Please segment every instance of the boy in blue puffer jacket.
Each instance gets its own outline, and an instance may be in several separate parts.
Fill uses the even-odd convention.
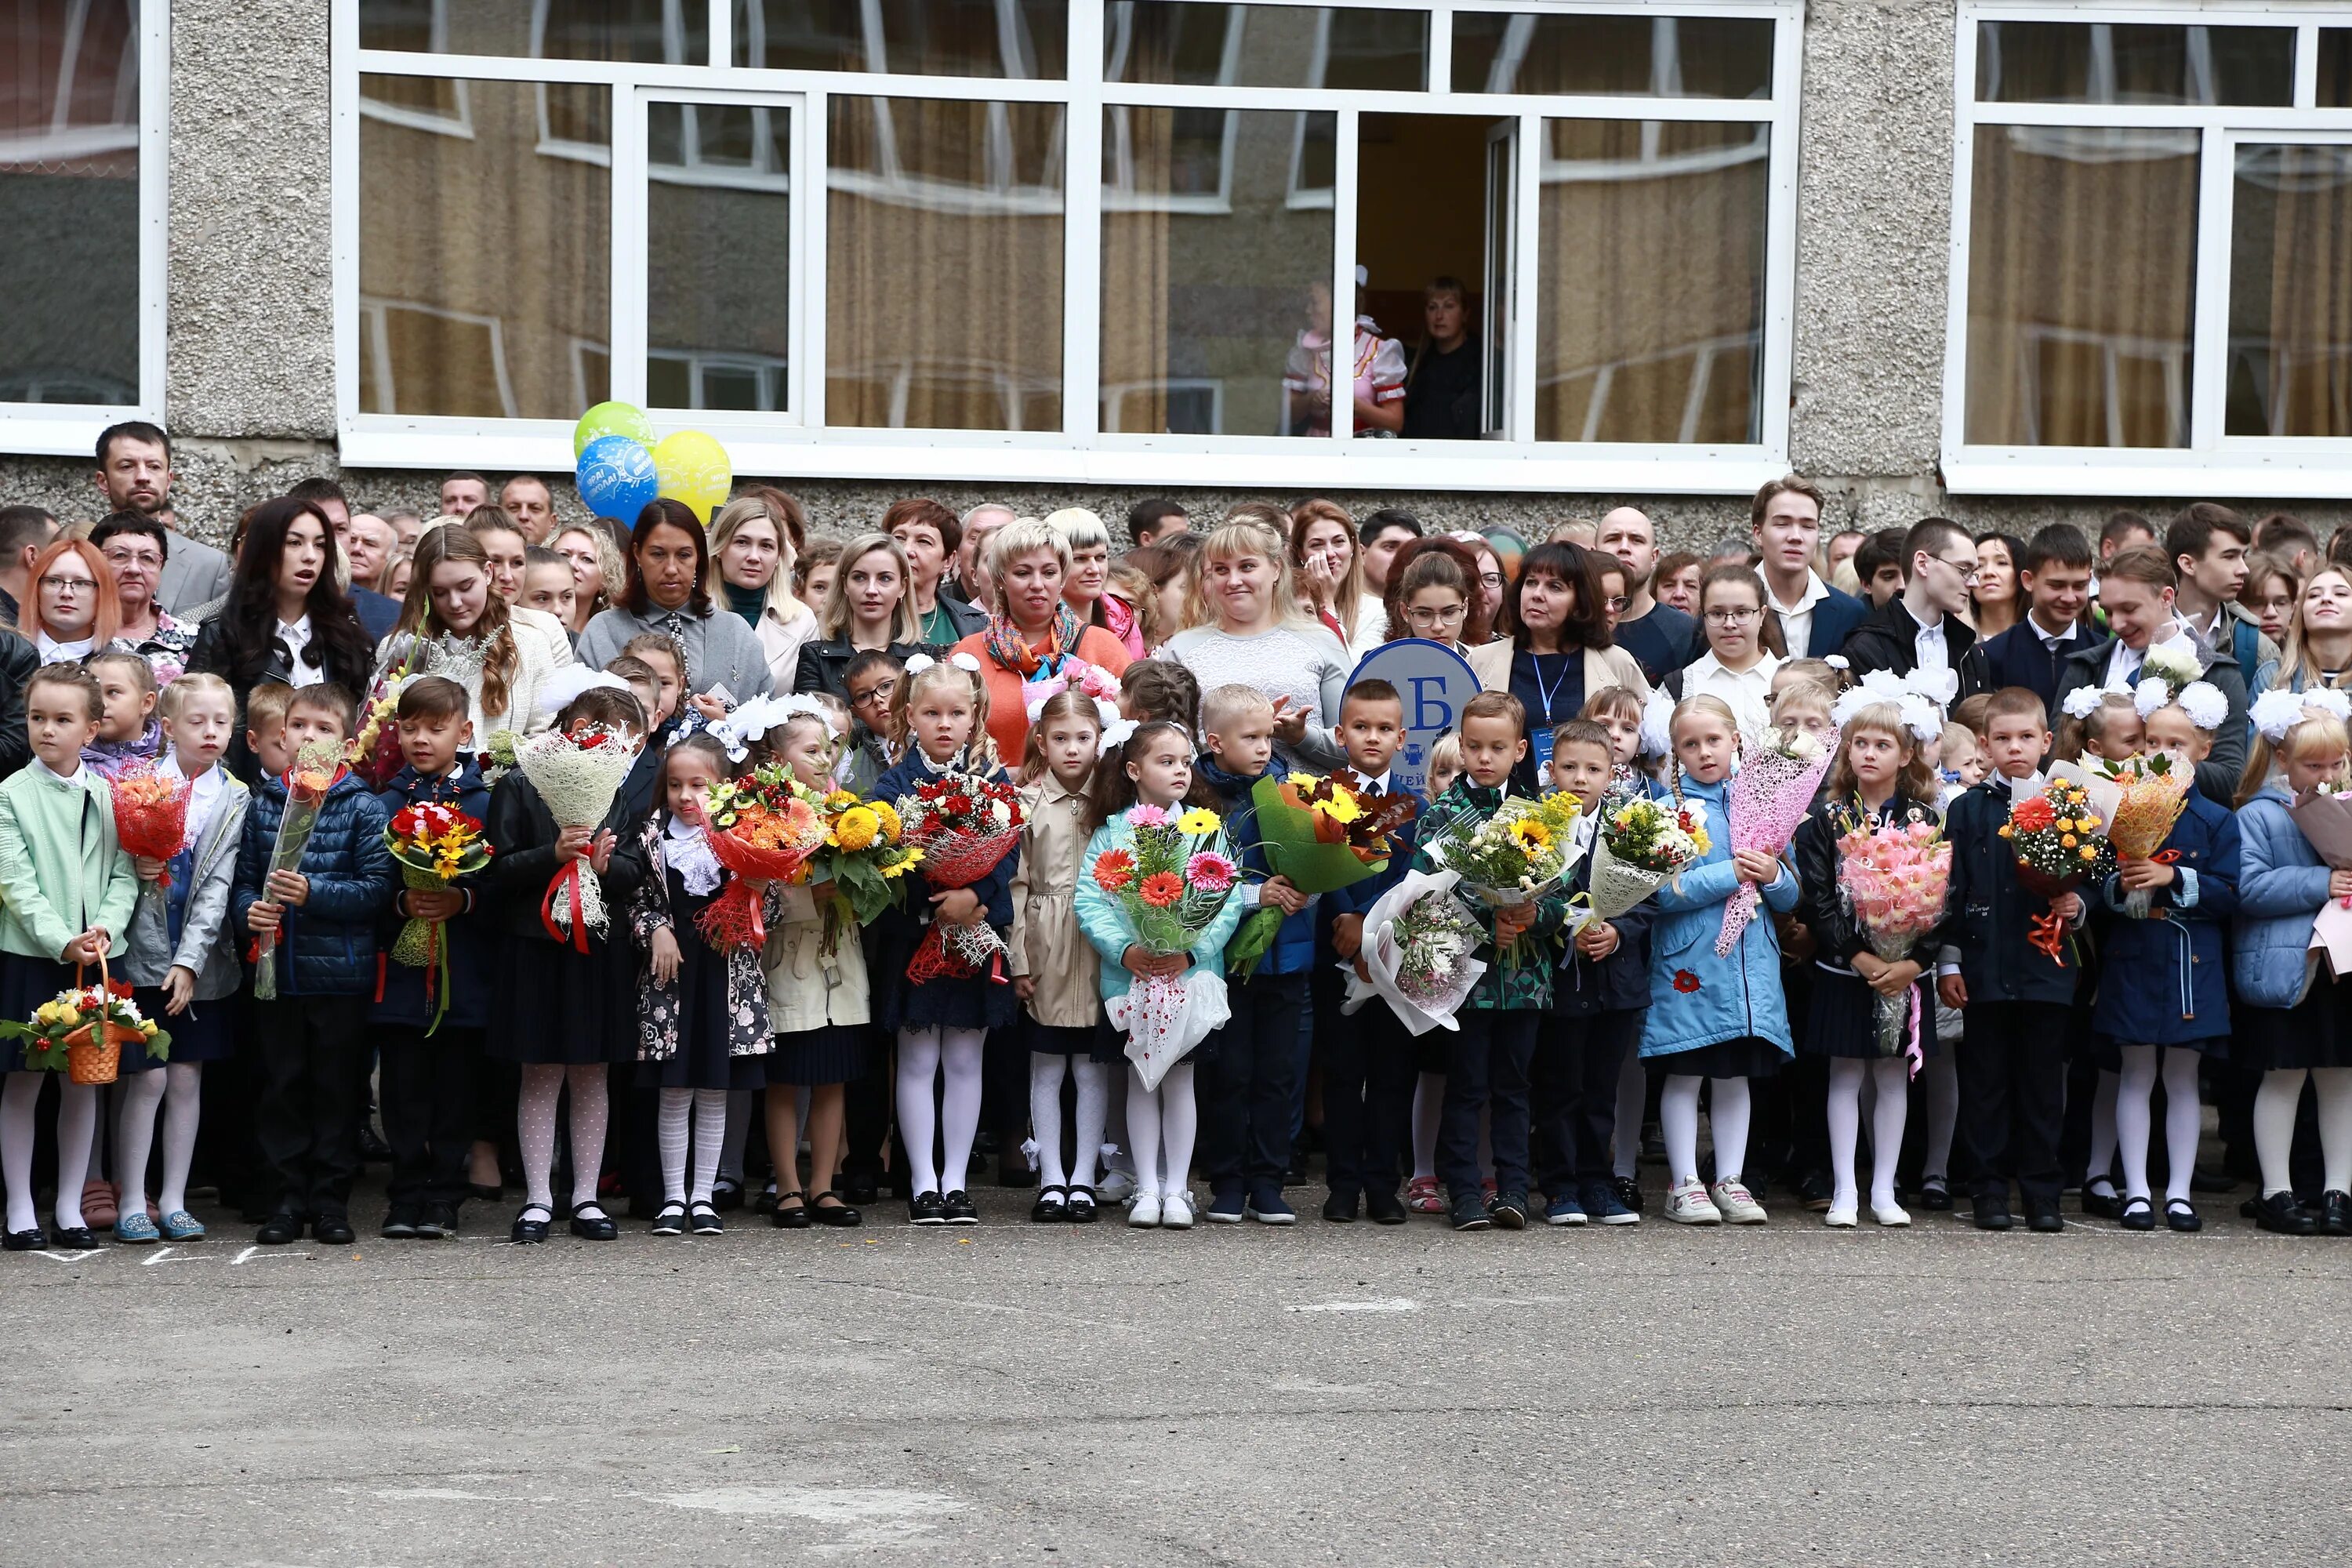
[[[1249,792],[1261,777],[1286,778],[1288,769],[1273,754],[1274,710],[1268,699],[1255,688],[1227,684],[1203,695],[1201,719],[1204,749],[1194,771],[1217,795],[1228,843],[1239,847],[1244,868],[1260,879],[1244,888],[1257,905],[1279,907],[1285,915],[1270,947],[1249,977],[1228,971],[1231,1020],[1203,1041],[1199,1165],[1213,1192],[1207,1218],[1227,1224],[1252,1217],[1267,1224],[1292,1224],[1297,1216],[1282,1195],[1301,1087],[1299,1027],[1315,948],[1313,901],[1282,877],[1269,877]]]
[[[383,837],[389,814],[360,778],[346,772],[327,792],[297,869],[272,871],[270,862],[289,799],[283,776],[264,778],[255,789],[245,825],[233,900],[235,928],[274,942],[277,996],[254,1002],[252,1016],[264,1082],[254,1116],[257,1137],[280,1190],[274,1211],[257,1234],[258,1243],[279,1246],[299,1239],[307,1219],[319,1241],[340,1247],[355,1239],[348,1219],[349,1194],[359,1167],[358,1117],[366,1056],[362,1026],[366,1000],[373,989],[377,920],[397,880]],[[291,752],[313,742],[345,743],[353,728],[354,699],[338,684],[323,683],[299,689],[289,700],[284,736]]]

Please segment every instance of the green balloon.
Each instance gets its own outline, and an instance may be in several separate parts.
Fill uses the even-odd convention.
[[[590,408],[576,424],[574,437],[575,459],[596,439],[608,435],[625,436],[638,442],[649,449],[656,444],[657,438],[651,421],[643,409],[624,402],[607,401]]]

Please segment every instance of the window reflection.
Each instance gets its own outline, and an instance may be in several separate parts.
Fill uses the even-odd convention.
[[[780,410],[786,408],[791,290],[791,115],[781,106],[655,101],[647,106],[648,168],[646,251],[647,402],[654,407]]]
[[[1066,76],[1067,0],[734,0],[734,63],[768,68],[956,76],[1022,79],[1061,79]]]
[[[2352,145],[2243,145],[2238,154],[2231,246],[2230,359],[2225,430],[2232,436],[2352,437]]]

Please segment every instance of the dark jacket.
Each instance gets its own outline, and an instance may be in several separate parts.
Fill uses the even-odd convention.
[[[1870,670],[1887,669],[1901,677],[1911,674],[1917,667],[1916,637],[1920,626],[1909,611],[1900,594],[1865,618],[1850,633],[1841,650],[1850,664],[1850,675],[1855,681]],[[1975,633],[1956,616],[1947,615],[1942,621],[1948,663],[1957,673],[1975,642]],[[1820,643],[1821,618],[1816,609],[1813,642]]]
[[[1618,946],[1608,957],[1596,962],[1581,955],[1571,941],[1567,943],[1554,980],[1551,1013],[1563,1017],[1588,1017],[1605,1012],[1643,1011],[1650,1005],[1649,933],[1656,911],[1654,900],[1646,900],[1608,922],[1618,932]],[[1590,888],[1592,854],[1590,848],[1570,878],[1570,897]]]
[[[1843,831],[1864,815],[1858,800],[1834,800],[1824,794],[1798,829],[1791,847],[1800,881],[1798,914],[1816,942],[1815,961],[1832,968],[1851,970],[1854,956],[1873,950],[1840,893],[1837,841]],[[1877,820],[1903,825],[1916,812],[1925,822],[1937,823],[1941,816],[1933,805],[1911,799],[1898,791],[1888,802]],[[1913,954],[1926,973],[1934,967],[1935,944],[1931,936]]]
[[[1843,650],[1849,637],[1872,614],[1865,600],[1832,587],[1826,597],[1815,605],[1809,626],[1808,645],[1804,649],[1789,648],[1789,657],[1822,658]],[[1779,612],[1772,607],[1769,593],[1766,596],[1767,617],[1778,629],[1780,626]],[[1692,658],[1706,651],[1703,637],[1694,637]]]
[[[494,854],[479,878],[481,887],[492,904],[486,912],[492,927],[508,937],[551,942],[557,940],[541,924],[541,910],[550,886],[561,868],[554,847],[559,829],[541,800],[520,768],[508,773],[490,792],[486,830]],[[633,817],[618,794],[598,829],[614,834],[615,847],[600,880],[612,933],[626,931],[625,900],[645,874]],[[600,948],[606,940],[590,933],[591,948]]]
[[[797,693],[823,691],[847,702],[846,670],[859,650],[853,648],[846,637],[804,642],[799,649],[797,668],[792,689]],[[943,657],[944,648],[936,645],[891,643],[887,652],[902,662],[919,651],[936,658]]]
[[[2246,762],[2248,741],[2248,689],[2234,660],[2200,651],[2201,678],[2221,691],[2228,702],[2228,715],[2214,735],[2209,758],[2196,768],[2196,784],[2200,793],[2213,802],[2231,804]],[[2068,658],[2060,679],[2060,699],[2083,687],[2105,687],[2109,662],[2118,640],[2112,636],[2097,640]]]
[[[32,641],[11,631],[0,636],[0,778],[6,777],[25,766],[31,757],[26,715],[26,690],[39,668],[39,655]]]
[[[2064,665],[2071,657],[2099,640],[2085,620],[2078,620],[2073,634],[2060,642],[2053,657],[2029,618],[1993,637],[1975,641],[1961,667],[1960,697],[2017,686],[2033,691],[2041,698],[2053,727],[2058,719]]]
[[[487,916],[478,910],[478,872],[452,884],[466,896],[465,911],[442,923],[439,935],[448,952],[446,1026],[458,1029],[486,1026],[491,977],[490,952],[495,944]],[[437,965],[431,997],[427,995],[426,968],[401,962],[392,952],[408,920],[399,908],[407,886],[402,868],[394,861],[393,892],[379,927],[379,951],[372,1023],[429,1026],[442,1004]],[[488,826],[491,793],[472,761],[461,761],[455,772],[429,780],[405,766],[377,794],[388,821],[412,804],[449,804]]]
[[[396,869],[383,839],[390,815],[357,774],[346,774],[328,793],[297,868],[310,883],[305,905],[286,908],[276,944],[278,994],[282,996],[373,994],[378,918],[397,882]],[[288,799],[283,779],[271,776],[254,787],[245,822],[232,903],[233,931],[249,934],[248,911],[261,899]]]
[[[362,586],[353,585],[349,591],[354,612],[367,635],[371,647],[379,647],[397,624],[402,607],[401,601]]]
[[[2082,974],[2077,958],[2063,963],[2030,944],[2031,921],[2050,912],[2048,900],[2027,889],[2016,875],[2016,859],[2009,840],[1999,834],[2009,819],[2011,794],[2007,779],[1996,774],[1962,794],[1953,802],[1945,827],[1953,847],[1941,962],[1958,961],[1969,1003],[2071,1004]],[[2096,889],[2082,889],[2086,906],[2095,900]]]
[[[1273,875],[1257,826],[1251,791],[1256,781],[1225,771],[1205,752],[1196,759],[1195,773],[1216,794],[1228,843],[1238,848],[1243,867],[1260,881]],[[1295,914],[1284,916],[1274,942],[1255,973],[1278,976],[1309,972],[1317,951],[1318,899]],[[1278,755],[1270,757],[1266,777],[1286,779],[1290,769]],[[1229,984],[1246,984],[1235,975],[1229,975]]]
[[[2194,791],[2162,848],[2177,853],[2175,882],[2152,893],[2148,916],[2136,919],[2125,912],[2126,896],[2112,873],[2097,891],[2097,901],[2105,910],[2102,981],[2093,1008],[2093,1030],[2121,1044],[2167,1045],[2227,1037],[2231,1031],[2224,933],[2239,905],[2240,834],[2234,814]]]
[[[253,788],[259,784],[258,765],[246,742],[247,700],[255,686],[273,682],[290,685],[293,672],[290,656],[283,641],[272,638],[268,658],[258,672],[232,668],[225,610],[204,623],[186,660],[186,671],[221,674],[237,694],[237,715],[234,733],[222,759],[231,773]],[[364,700],[372,682],[373,641],[367,642],[368,656],[350,666],[315,637],[311,647],[320,653],[325,676],[356,698]]]

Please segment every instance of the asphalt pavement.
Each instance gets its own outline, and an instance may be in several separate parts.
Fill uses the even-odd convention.
[[[1760,1229],[1641,1227],[1454,1235],[1430,1219],[1399,1229],[1321,1224],[1304,1188],[1299,1225],[1160,1232],[1026,1224],[1024,1194],[983,1192],[981,1227],[911,1230],[886,1203],[861,1231],[778,1232],[744,1213],[717,1239],[656,1239],[630,1221],[618,1243],[505,1244],[507,1214],[472,1205],[462,1239],[259,1249],[235,1222],[198,1245],[0,1258],[9,1337],[0,1450],[0,1563],[742,1563],[1290,1564],[1834,1563],[2337,1564],[2352,1560],[2351,1244],[2262,1236],[2215,1199],[2202,1236],[2131,1235],[2091,1220],[2054,1237],[1978,1234],[1961,1216],[1920,1214],[1912,1230],[1834,1233],[1783,1207]]]

